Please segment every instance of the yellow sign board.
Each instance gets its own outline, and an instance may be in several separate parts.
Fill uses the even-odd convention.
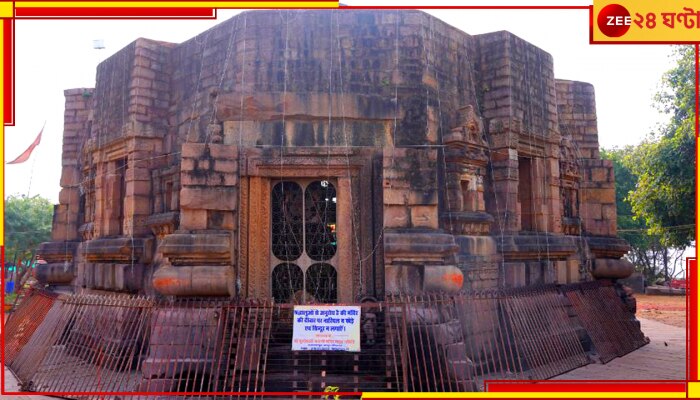
[[[651,0],[594,0],[591,16],[591,43],[657,43],[661,44],[684,43],[695,43],[700,42],[700,3],[696,0],[669,0],[665,1]]]

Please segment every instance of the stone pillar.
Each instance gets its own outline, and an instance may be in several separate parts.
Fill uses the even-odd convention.
[[[547,204],[548,195],[547,178],[545,174],[544,159],[532,157],[531,161],[532,173],[532,179],[530,183],[530,189],[532,194],[533,210],[533,227],[536,232],[546,232],[548,227],[547,215],[548,203]]]
[[[617,221],[614,176],[612,161],[608,160],[603,160],[585,159],[582,164],[584,177],[581,187],[580,200],[581,198],[581,216],[585,234],[596,236],[616,236],[616,225]]]
[[[354,265],[352,251],[338,251],[339,259],[337,272],[338,298],[338,302],[350,302],[354,301],[353,290],[353,273]],[[337,210],[338,220],[351,221],[354,213],[351,194],[351,177],[338,178],[338,184],[337,191],[338,197]],[[347,246],[354,243],[352,222],[338,224],[337,231],[337,242],[348,244],[344,247],[352,249],[352,246]],[[345,218],[343,216],[350,216]]]
[[[487,211],[494,217],[495,221],[492,225],[492,232],[496,234],[517,232],[521,229],[520,222],[520,213],[518,203],[518,183],[519,179],[518,168],[518,154],[517,149],[518,139],[516,134],[510,131],[509,124],[504,124],[499,120],[494,120],[489,126],[488,139],[490,143],[490,170],[487,179],[492,184],[490,200],[487,204]]]
[[[179,296],[232,296],[236,295],[234,271],[234,259],[236,244],[239,190],[238,177],[238,147],[215,143],[186,143],[182,145],[181,184],[179,199],[181,209],[179,230],[172,234],[164,236],[159,247],[159,252],[167,259],[155,273],[153,277],[153,287],[161,294]]]
[[[237,276],[241,283],[241,295],[245,297],[262,298],[271,296],[269,281],[270,273],[270,228],[269,224],[271,209],[270,187],[269,179],[258,176],[251,176],[242,178],[241,187],[241,202],[240,206],[241,216],[240,265]]]
[[[154,163],[148,161],[161,152],[159,141],[136,139],[129,142],[127,149],[128,153],[127,162],[130,167],[124,171],[124,181],[123,208],[125,216],[125,221],[122,233],[127,236],[144,236],[152,233],[145,221],[152,212],[151,205],[152,188],[151,169]]]
[[[103,162],[103,168],[98,168],[98,173],[103,172],[100,186],[98,190],[101,194],[101,204],[102,218],[98,224],[101,237],[117,236],[123,234],[124,210],[124,204],[125,202],[123,190],[123,182],[128,165],[124,159]]]
[[[438,230],[437,177],[437,151],[433,149],[392,148],[384,151],[384,226],[386,230],[384,237],[385,291],[389,293],[395,292],[416,293],[424,291],[455,291],[462,288],[463,280],[462,272],[454,265],[454,254],[457,249],[452,235],[442,233]]]

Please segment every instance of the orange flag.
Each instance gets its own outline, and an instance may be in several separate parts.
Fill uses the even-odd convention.
[[[44,128],[43,126],[38,135],[31,145],[21,154],[17,158],[11,161],[6,164],[17,164],[22,163],[28,160],[36,146],[38,146],[41,140],[42,133],[43,133]]]

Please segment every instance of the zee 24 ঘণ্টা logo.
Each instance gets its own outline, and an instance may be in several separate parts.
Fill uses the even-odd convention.
[[[672,41],[676,38],[694,37],[696,41],[700,34],[700,11],[676,1],[652,3],[644,1],[640,2],[622,2],[633,4],[627,7],[620,4],[607,4],[597,13],[596,24],[600,32],[608,38],[622,38],[626,40],[663,41]]]
[[[609,37],[619,37],[624,35],[629,30],[631,23],[631,16],[628,10],[624,6],[617,4],[610,4],[603,8],[598,15],[597,22],[599,28],[602,33]]]

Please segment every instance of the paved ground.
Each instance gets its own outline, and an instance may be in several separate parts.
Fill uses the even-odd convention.
[[[18,392],[20,389],[18,385],[16,380],[10,371],[3,365],[5,377],[5,392]],[[54,400],[56,399],[51,397],[45,396],[39,396],[17,395],[0,395],[1,400]]]
[[[685,328],[672,326],[646,319],[641,319],[643,332],[652,340],[649,344],[621,358],[613,360],[607,364],[592,364],[559,376],[553,379],[570,379],[633,380],[685,380],[686,368],[686,341]],[[0,398],[10,400],[50,400],[52,397],[40,396],[12,395],[2,395]],[[11,373],[5,367],[5,387],[7,391],[18,391],[17,383]]]
[[[619,380],[685,380],[686,372],[686,335],[685,328],[673,326],[650,320],[640,318],[643,333],[650,338],[651,342],[647,345],[623,357],[615,359],[606,364],[592,364],[559,376],[553,379],[586,379]]]

